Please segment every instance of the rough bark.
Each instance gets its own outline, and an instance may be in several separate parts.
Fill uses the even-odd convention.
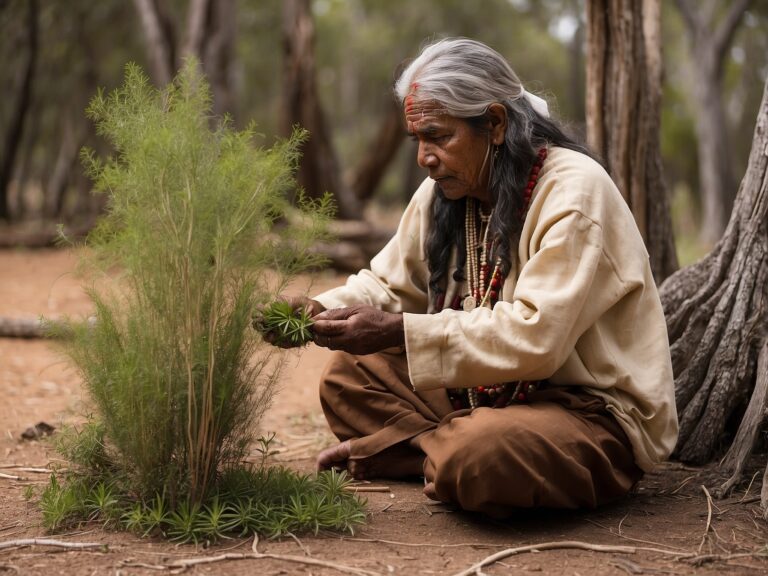
[[[768,84],[766,84],[757,120],[748,167],[742,182],[724,235],[709,255],[696,264],[678,271],[661,286],[660,292],[667,319],[675,378],[676,400],[681,426],[676,454],[681,460],[703,464],[717,454],[732,431],[726,427],[751,402],[760,403],[759,398],[754,398],[756,388],[757,356],[766,335],[768,292]],[[754,438],[743,418],[739,418],[742,427],[723,465],[733,473],[741,468],[746,453],[743,444],[752,442]]]
[[[175,57],[175,48],[170,23],[161,11],[157,0],[133,0],[140,18],[146,42],[146,46],[153,78],[158,85],[163,86],[168,84],[172,79],[176,68]]]
[[[758,357],[756,375],[756,383],[746,411],[743,417],[735,438],[721,465],[724,469],[732,471],[730,478],[720,486],[718,494],[727,494],[740,479],[747,460],[755,444],[760,428],[765,420],[768,409],[768,340],[764,340]]]
[[[752,0],[734,0],[728,4],[726,15],[718,20],[718,0],[710,0],[704,3],[687,0],[675,0],[685,23],[689,41],[692,67],[691,92],[694,107],[699,173],[699,191],[702,204],[702,218],[701,239],[712,245],[721,237],[725,229],[735,194],[735,179],[731,166],[725,112],[722,96],[723,88],[723,64],[736,30]]]
[[[396,154],[405,138],[405,132],[402,109],[394,98],[393,98],[375,137],[358,166],[351,180],[351,186],[355,196],[361,200],[368,200],[373,196],[387,168]]]
[[[667,188],[663,175],[660,148],[660,110],[662,66],[660,32],[660,0],[591,0],[587,5],[588,62],[587,67],[587,140],[592,149],[602,156],[612,177],[617,184],[631,209],[649,252],[654,276],[659,284],[678,268],[672,229]]]
[[[27,51],[22,68],[20,85],[14,100],[14,109],[7,127],[3,135],[2,157],[0,159],[0,220],[8,220],[10,215],[8,197],[8,191],[18,151],[31,102],[33,83],[38,54],[38,5],[37,0],[29,0],[27,7],[26,29]]]
[[[302,158],[297,179],[309,197],[321,197],[326,191],[334,194],[340,218],[357,219],[361,217],[362,209],[359,202],[342,180],[336,154],[330,136],[316,86],[314,48],[314,27],[309,0],[283,0],[283,34],[284,56],[283,72],[284,102],[282,121],[282,130],[286,135],[298,124],[309,131],[309,139],[302,148]]]

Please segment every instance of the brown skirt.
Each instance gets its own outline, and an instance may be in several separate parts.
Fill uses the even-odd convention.
[[[635,463],[629,440],[601,399],[576,387],[547,387],[530,393],[527,402],[500,408],[478,408],[474,410],[453,410],[445,389],[415,393],[410,383],[405,354],[381,353],[365,356],[335,352],[320,383],[321,403],[331,429],[340,440],[351,440],[351,460],[358,460],[372,476],[398,478],[423,474],[426,482],[433,482],[437,498],[466,510],[482,512],[495,517],[509,516],[515,508],[545,507],[556,508],[592,508],[625,495],[643,474]]]

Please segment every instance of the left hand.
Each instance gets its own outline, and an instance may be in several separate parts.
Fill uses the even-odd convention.
[[[371,306],[358,305],[350,307],[325,311],[314,317],[313,331],[315,344],[334,350],[342,350],[352,354],[361,355],[374,353],[387,348],[404,344],[404,337],[403,318],[401,314],[387,313]]]

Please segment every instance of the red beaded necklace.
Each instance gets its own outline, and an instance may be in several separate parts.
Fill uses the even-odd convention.
[[[492,213],[486,216],[480,212],[481,225],[479,231],[476,224],[476,210],[472,199],[468,198],[466,208],[467,215],[465,222],[469,294],[463,301],[463,310],[470,311],[478,306],[483,307],[487,303],[492,307],[497,301],[504,280],[501,276],[500,269],[501,260],[497,258],[492,275],[488,276],[487,254],[491,253],[493,248],[493,240],[489,244],[487,239]],[[481,406],[503,407],[513,402],[522,402],[527,400],[528,394],[536,389],[536,382],[512,382],[485,387],[481,386],[468,389],[449,389],[449,397],[455,409],[465,408],[467,403],[472,409]],[[533,191],[539,179],[539,174],[549,150],[543,146],[537,153],[537,159],[530,171],[529,178],[523,193],[523,199],[519,218],[524,219],[530,204]],[[477,255],[478,245],[480,249],[480,257],[478,263]],[[485,229],[479,241],[484,223]]]
[[[466,205],[465,230],[469,294],[464,300],[462,306],[465,311],[470,311],[479,306],[484,306],[487,302],[492,307],[498,301],[499,291],[503,283],[500,272],[501,259],[497,258],[492,274],[488,275],[490,270],[487,260],[487,255],[493,251],[493,240],[490,244],[487,239],[493,210],[488,216],[475,208],[475,201],[471,198],[467,198]],[[519,213],[522,221],[530,204],[532,193],[538,181],[541,168],[549,152],[546,147],[542,147],[537,154],[537,159],[530,171],[529,178],[523,193],[523,202]],[[476,221],[478,211],[481,221],[479,230]],[[478,248],[480,253],[478,263]]]

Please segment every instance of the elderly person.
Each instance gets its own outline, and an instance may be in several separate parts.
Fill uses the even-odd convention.
[[[644,473],[666,458],[674,447],[678,430],[666,326],[643,241],[625,201],[604,169],[550,119],[544,101],[526,92],[506,60],[484,44],[466,39],[446,39],[427,46],[399,77],[395,91],[403,104],[408,133],[418,142],[418,163],[430,172],[403,213],[397,233],[366,269],[348,278],[345,285],[293,304],[306,307],[314,317],[314,343],[336,351],[322,377],[320,392],[325,416],[341,443],[319,454],[318,467],[346,467],[355,478],[424,476],[426,496],[470,510],[503,517],[519,507],[593,507],[626,494]]]

